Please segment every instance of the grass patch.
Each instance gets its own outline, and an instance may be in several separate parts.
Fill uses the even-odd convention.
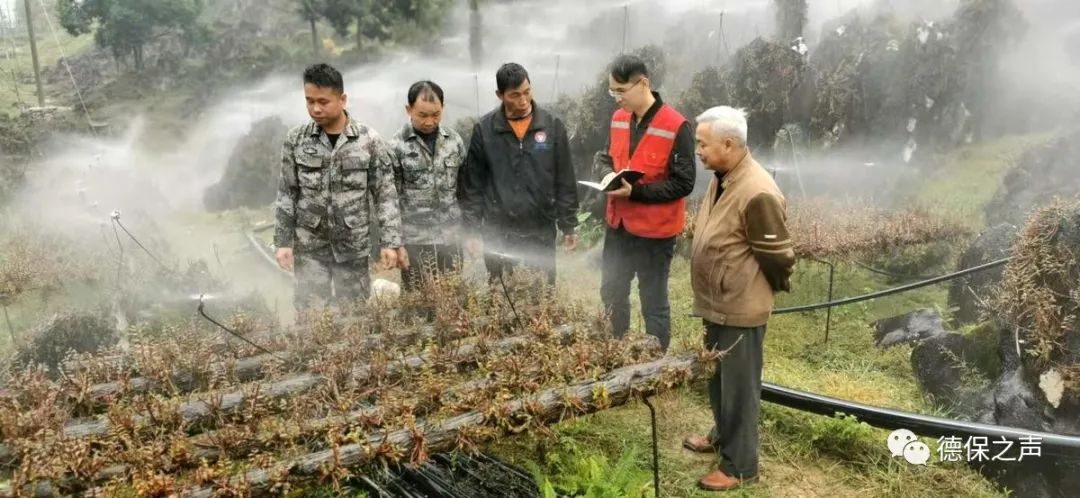
[[[923,468],[892,459],[885,444],[888,431],[873,428],[852,419],[823,417],[765,403],[762,412],[761,481],[725,496],[905,496],[926,495],[1003,496],[995,487],[968,467],[934,463]],[[924,401],[910,369],[910,348],[902,345],[883,352],[874,348],[869,322],[922,307],[933,307],[945,301],[945,290],[933,288],[834,310],[828,343],[824,342],[824,312],[776,316],[770,323],[765,342],[765,379],[769,382],[868,404],[931,414],[941,414]],[[529,435],[504,440],[491,448],[497,455],[519,464],[535,463],[544,475],[559,475],[559,466],[548,463],[554,459],[602,457],[607,462],[616,462],[631,450],[638,463],[639,477],[651,477],[651,438],[647,407],[636,403],[559,424],[552,439]],[[696,488],[696,481],[716,464],[714,456],[690,453],[680,446],[683,436],[707,431],[712,423],[704,382],[655,398],[658,418],[661,488],[663,496],[688,497],[716,496]],[[690,317],[689,262],[681,258],[674,261],[670,283],[673,324],[673,353],[698,347],[703,336],[701,320]],[[599,274],[586,263],[588,258],[574,257],[561,260],[562,292],[598,304]],[[825,301],[826,268],[809,262],[798,266],[793,293],[782,295],[780,305]],[[837,266],[835,297],[849,296],[887,287],[885,279],[852,266]],[[561,441],[573,440],[573,451],[567,451]]]
[[[26,33],[22,31],[14,39],[14,58],[0,58],[0,108],[0,112],[9,116],[17,115],[19,102],[32,106],[37,106],[36,87],[33,80],[33,67],[30,47]],[[92,34],[74,37],[67,34],[59,25],[54,13],[50,12],[55,30],[55,39],[38,12],[35,32],[40,66],[42,71],[58,63],[63,55],[71,58],[93,47],[94,43]],[[46,105],[54,105],[58,95],[69,96],[75,94],[70,78],[66,77],[52,85],[45,84]],[[12,47],[8,40],[4,40],[0,52],[7,54],[12,53]],[[84,94],[88,88],[79,88]],[[12,71],[17,76],[13,80]]]
[[[954,217],[967,223],[976,231],[985,226],[984,207],[997,193],[1007,172],[1026,149],[1045,143],[1054,137],[1053,133],[1036,134],[1003,137],[993,141],[962,147],[942,157],[942,167],[930,174],[913,195],[915,202],[933,213]]]

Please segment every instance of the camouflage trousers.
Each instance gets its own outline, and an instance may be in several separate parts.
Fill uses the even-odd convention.
[[[368,258],[362,258],[351,261],[338,262],[296,257],[294,271],[296,281],[294,297],[294,304],[297,310],[304,310],[316,306],[335,306],[340,307],[368,298],[370,291],[370,283]]]

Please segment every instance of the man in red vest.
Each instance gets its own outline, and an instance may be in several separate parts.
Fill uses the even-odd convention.
[[[646,333],[658,338],[665,352],[670,342],[670,310],[668,287],[670,264],[674,254],[676,236],[682,232],[685,222],[685,197],[691,193],[695,184],[694,135],[688,120],[673,108],[663,103],[659,93],[652,90],[647,67],[641,59],[632,55],[621,55],[611,64],[609,74],[609,92],[620,107],[612,117],[607,155],[600,156],[603,161],[609,161],[614,171],[629,169],[644,172],[644,177],[633,185],[623,180],[622,188],[608,193],[606,216],[607,227],[602,256],[601,298],[610,317],[615,337],[622,337],[630,327],[630,285],[636,275]]]

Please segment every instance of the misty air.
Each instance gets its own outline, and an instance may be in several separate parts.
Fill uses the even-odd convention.
[[[189,497],[237,496],[450,498],[879,496],[1074,497],[1080,489],[1080,8],[1073,0],[0,0],[0,497],[102,496]]]

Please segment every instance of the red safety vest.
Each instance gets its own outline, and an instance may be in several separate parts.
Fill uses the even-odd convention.
[[[654,116],[647,130],[635,149],[634,154],[630,156],[632,113],[621,109],[614,113],[611,124],[609,154],[613,160],[615,172],[628,168],[645,173],[640,183],[645,184],[662,182],[669,177],[668,165],[678,131],[686,120],[681,114],[665,103]],[[621,223],[628,232],[641,237],[658,239],[672,237],[681,233],[685,224],[685,198],[666,203],[643,203],[631,201],[627,198],[608,198],[606,220],[611,227],[616,228]]]

